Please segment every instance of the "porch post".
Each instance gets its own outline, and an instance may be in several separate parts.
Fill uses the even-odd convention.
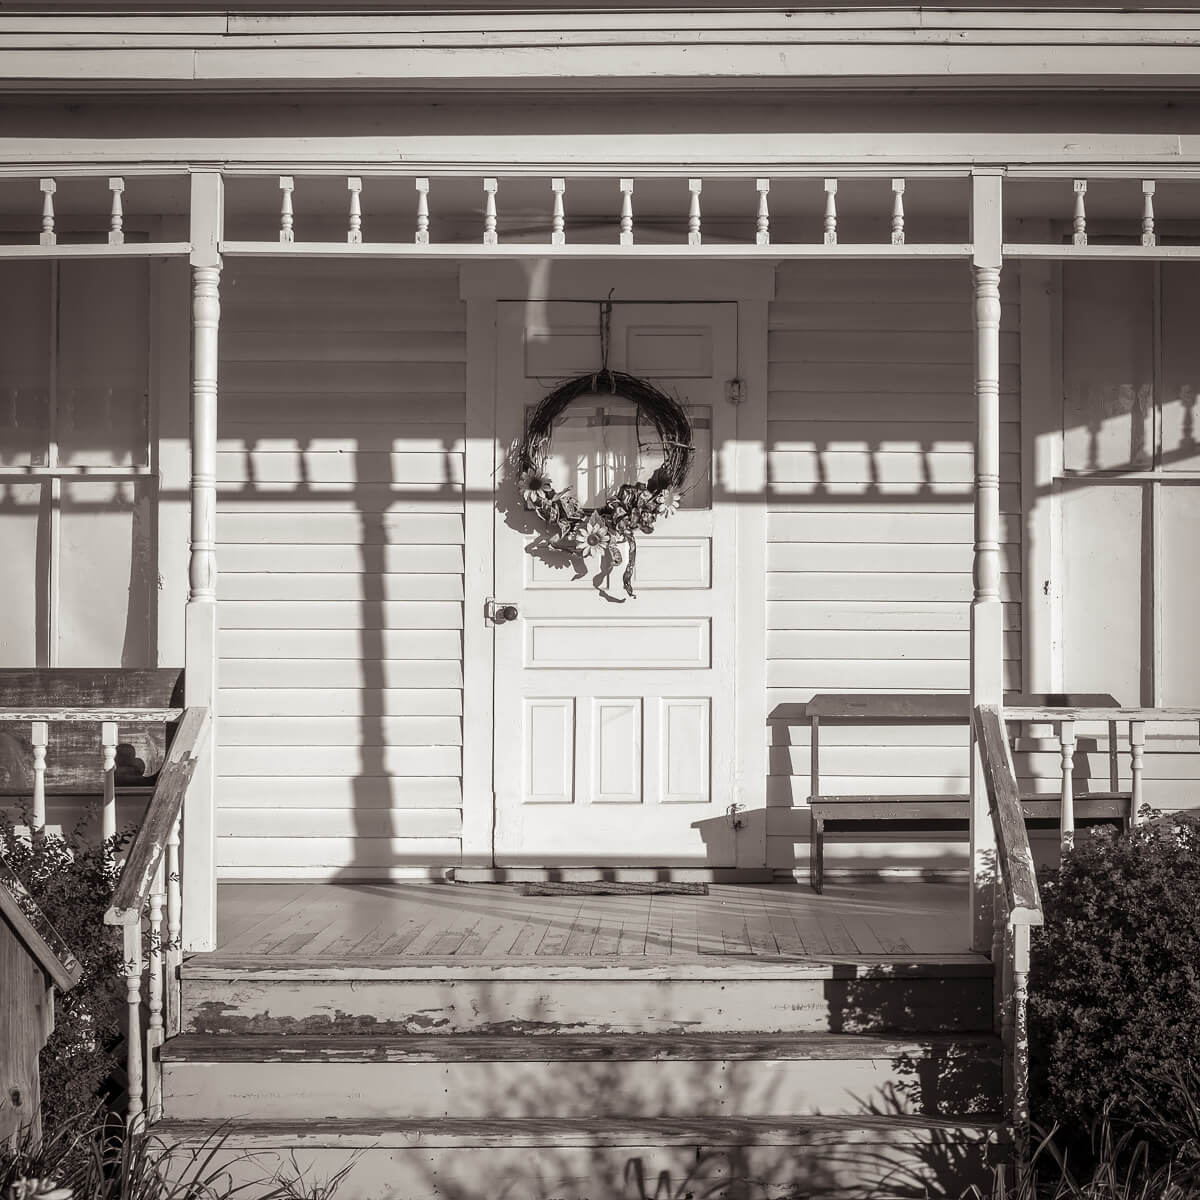
[[[970,705],[1003,703],[1003,635],[1000,544],[1000,275],[1002,263],[1002,175],[996,169],[976,172],[972,178],[972,220],[974,307],[976,423],[975,456],[973,594],[970,625]],[[970,943],[973,950],[989,954],[992,949],[993,917],[993,880],[997,871],[995,838],[989,814],[987,792],[972,726],[971,740]]]
[[[191,176],[192,357],[191,394],[191,529],[188,597],[185,622],[185,704],[207,707],[213,714],[216,700],[216,643],[217,621],[215,540],[219,291],[221,263],[218,251],[222,226],[223,180],[216,171],[201,171]],[[216,934],[215,816],[215,723],[200,755],[185,802],[182,825],[183,949],[191,951],[214,950]]]

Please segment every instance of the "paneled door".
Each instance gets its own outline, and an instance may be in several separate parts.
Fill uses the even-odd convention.
[[[605,582],[597,559],[582,560],[547,548],[538,519],[524,510],[511,467],[497,483],[495,588],[497,602],[517,613],[495,625],[495,853],[497,865],[582,866],[734,866],[729,817],[734,782],[735,520],[721,484],[734,434],[735,408],[726,398],[726,384],[737,375],[736,304],[615,304],[610,321],[609,366],[652,381],[684,402],[692,417],[697,451],[681,509],[639,540],[634,599],[624,595],[619,565]],[[538,305],[501,304],[498,316],[497,428],[505,448],[522,435],[527,415],[542,396],[566,378],[597,369],[601,361],[599,304],[563,303]],[[582,397],[558,420],[552,438],[549,468],[556,486],[571,485],[586,508],[599,505],[610,489],[635,476],[646,480],[661,458],[653,425],[638,421],[632,404],[609,395],[602,384],[597,394]]]

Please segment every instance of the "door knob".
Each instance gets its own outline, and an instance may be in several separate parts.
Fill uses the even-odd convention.
[[[507,622],[516,620],[519,614],[518,609],[514,604],[499,606],[497,613],[497,618],[498,622]]]

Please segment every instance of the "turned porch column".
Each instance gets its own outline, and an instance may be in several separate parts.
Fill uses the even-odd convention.
[[[975,172],[972,179],[972,216],[976,426],[975,446],[973,594],[970,622],[970,704],[1003,704],[1003,629],[1001,593],[1000,468],[1000,277],[1002,262],[1002,178],[999,170]],[[971,741],[970,898],[970,943],[973,950],[989,954],[992,948],[993,918],[993,880],[997,870],[995,837],[989,813],[987,790],[972,727]]]
[[[185,703],[215,710],[217,609],[215,544],[219,295],[223,183],[219,172],[193,173],[191,183],[192,372],[191,377],[191,526],[188,598],[185,623]],[[184,806],[182,819],[183,867],[182,941],[185,950],[203,951],[215,949],[216,884],[215,865],[215,736],[210,736],[201,751]]]

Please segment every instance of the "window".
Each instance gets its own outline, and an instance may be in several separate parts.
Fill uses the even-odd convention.
[[[1195,704],[1200,698],[1200,631],[1194,596],[1200,559],[1200,431],[1195,401],[1200,384],[1200,265],[1187,262],[1068,262],[1063,269],[1063,473],[1058,482],[1062,520],[1064,686],[1081,691],[1109,691],[1125,704]]]
[[[5,604],[0,607],[0,665],[137,666],[154,662],[153,588],[155,479],[152,473],[150,408],[148,398],[148,268],[145,261],[66,259],[55,262],[7,260],[0,264],[0,562],[4,563]]]

